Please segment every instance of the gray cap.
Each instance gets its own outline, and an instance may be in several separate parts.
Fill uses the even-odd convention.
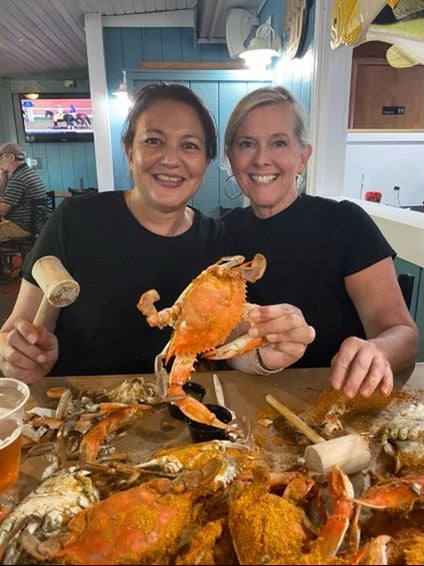
[[[20,160],[24,161],[25,159],[25,154],[22,148],[17,144],[13,142],[6,142],[0,146],[0,156],[4,154],[12,154],[17,158],[15,159]]]

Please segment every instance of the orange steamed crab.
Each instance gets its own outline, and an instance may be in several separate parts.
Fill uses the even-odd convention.
[[[163,328],[168,325],[174,329],[171,339],[156,359],[156,374],[163,379],[162,365],[167,363],[175,356],[172,366],[167,387],[168,398],[187,416],[196,421],[221,428],[232,429],[231,425],[223,423],[201,403],[184,393],[183,386],[190,378],[197,355],[202,354],[209,359],[227,359],[254,349],[263,343],[263,338],[251,339],[246,334],[223,346],[222,345],[241,320],[247,320],[249,305],[246,301],[246,282],[254,282],[261,278],[266,268],[266,258],[260,254],[256,254],[251,261],[245,262],[245,258],[240,255],[224,257],[200,273],[181,294],[173,306],[157,311],[153,303],[160,299],[158,292],[153,289],[146,291],[140,298],[137,307],[147,318],[148,325]]]
[[[210,460],[202,471],[189,472],[176,479],[160,478],[152,479],[132,488],[117,492],[94,504],[87,506],[69,520],[65,529],[55,533],[41,544],[30,534],[26,537],[31,543],[32,555],[45,563],[46,559],[57,564],[111,565],[116,564],[172,564],[191,528],[195,527],[198,509],[196,502],[204,495],[213,494],[215,488],[213,483],[217,473],[221,468],[221,462],[217,460]]]

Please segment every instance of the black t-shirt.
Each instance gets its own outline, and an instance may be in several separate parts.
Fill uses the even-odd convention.
[[[163,237],[150,232],[140,225],[127,209],[122,191],[109,191],[65,199],[51,217],[24,263],[23,277],[34,284],[31,274],[32,265],[40,256],[53,255],[59,257],[68,271],[80,285],[80,295],[74,304],[61,309],[55,332],[59,340],[60,356],[50,375],[76,375],[152,372],[154,358],[163,348],[170,336],[171,328],[161,329],[148,327],[145,317],[136,307],[140,294],[153,287],[162,297],[156,305],[158,309],[171,306],[185,287],[205,268],[233,250],[233,246],[222,223],[206,217],[196,210],[193,226],[184,234],[174,237]]]
[[[259,251],[267,257],[267,268],[262,279],[249,286],[249,300],[260,304],[291,303],[301,309],[308,323],[315,327],[317,334],[315,341],[308,347],[304,356],[294,365],[298,367],[310,367],[329,366],[332,357],[338,350],[342,341],[349,336],[365,337],[364,329],[354,306],[345,289],[344,278],[366,268],[382,259],[396,255],[372,219],[359,206],[348,201],[337,202],[330,199],[302,194],[288,208],[267,219],[258,219],[250,208],[238,208],[226,214],[223,219],[233,236],[238,252],[248,257]]]

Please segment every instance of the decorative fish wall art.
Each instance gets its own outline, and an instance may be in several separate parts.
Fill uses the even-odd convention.
[[[354,47],[369,41],[381,41],[393,45],[386,51],[386,59],[391,66],[397,68],[409,67],[420,64],[424,64],[424,0],[391,0],[386,2],[381,0],[333,0],[332,23],[330,45],[333,50],[345,46]],[[381,24],[372,23],[387,4],[393,10],[394,22]]]

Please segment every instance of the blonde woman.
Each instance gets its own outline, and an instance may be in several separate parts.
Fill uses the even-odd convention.
[[[254,251],[263,253],[268,258],[268,266],[263,278],[251,288],[250,300],[259,304],[290,303],[298,307],[306,319],[316,330],[316,338],[296,364],[304,367],[331,366],[330,385],[352,397],[359,393],[369,397],[376,389],[388,395],[393,388],[393,373],[414,363],[418,347],[418,330],[405,304],[397,281],[393,260],[396,254],[373,221],[359,206],[347,201],[336,202],[330,199],[302,194],[298,191],[297,180],[305,172],[312,150],[308,141],[301,107],[289,91],[279,86],[260,88],[246,95],[236,106],[229,119],[224,138],[224,150],[231,170],[241,189],[250,202],[250,206],[230,211],[223,219],[233,236],[239,252],[248,256]]]

